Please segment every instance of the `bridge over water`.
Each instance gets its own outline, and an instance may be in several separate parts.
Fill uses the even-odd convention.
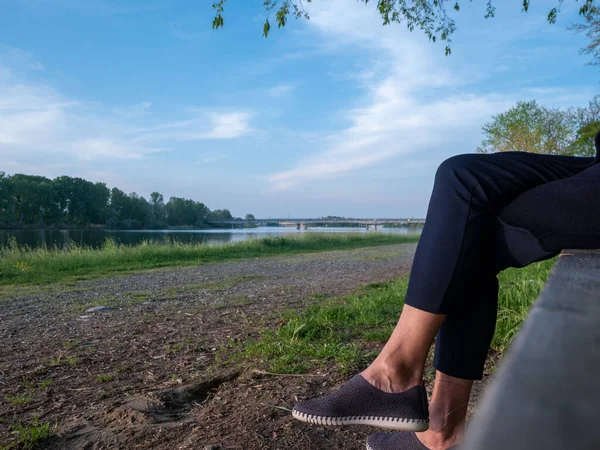
[[[371,219],[359,218],[328,219],[310,218],[270,218],[266,219],[260,219],[248,220],[244,219],[238,220],[212,220],[205,222],[212,225],[242,225],[246,224],[259,225],[276,224],[289,227],[294,226],[298,229],[312,225],[359,225],[368,228],[372,227],[376,229],[379,226],[387,224],[405,225],[416,224],[424,224],[426,219],[416,218],[375,218]]]

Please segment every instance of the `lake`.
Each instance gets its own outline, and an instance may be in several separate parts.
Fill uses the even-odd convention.
[[[381,228],[377,230],[361,228],[339,227],[316,227],[305,230],[298,230],[293,227],[257,227],[259,228],[241,229],[182,230],[134,230],[130,231],[118,230],[0,230],[0,247],[8,244],[10,238],[14,237],[20,246],[25,245],[33,248],[41,246],[62,246],[71,241],[81,245],[99,247],[109,238],[126,245],[134,245],[146,240],[159,241],[167,239],[172,239],[183,242],[196,242],[214,245],[260,238],[309,233],[368,233],[412,234],[421,232],[421,228]]]

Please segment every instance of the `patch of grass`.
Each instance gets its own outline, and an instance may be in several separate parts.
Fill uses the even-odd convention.
[[[363,349],[363,343],[372,338],[375,332],[386,338],[390,335],[401,311],[407,285],[407,278],[403,278],[395,282],[366,288],[363,292],[341,298],[322,299],[311,305],[302,313],[290,312],[285,315],[285,324],[275,331],[264,331],[263,336],[259,341],[249,344],[244,351],[246,357],[262,361],[271,373],[300,373],[314,367],[334,364],[343,372],[350,372],[355,370],[373,355]]]
[[[75,357],[67,357],[65,360],[65,362],[69,365],[75,365],[80,361],[79,358]]]
[[[42,422],[36,419],[30,423],[26,424],[19,423],[11,426],[11,433],[14,438],[14,440],[11,447],[5,447],[8,448],[17,448],[23,450],[32,450],[39,447],[45,441],[53,436],[56,430],[56,426],[52,426],[50,423]]]
[[[27,395],[19,396],[6,395],[5,398],[8,402],[14,405],[23,405],[28,403],[32,401],[32,397]]]
[[[384,234],[386,233],[360,234],[307,233],[299,237],[282,237],[259,239],[217,246],[194,243],[168,242],[144,242],[135,246],[118,245],[113,240],[107,240],[103,247],[98,249],[73,244],[63,248],[41,248],[33,249],[11,245],[0,249],[0,285],[26,285],[59,282],[69,284],[78,279],[84,279],[112,274],[172,266],[186,266],[223,260],[321,251],[413,242],[418,241],[418,236]]]
[[[59,357],[52,359],[49,364],[49,367],[56,367],[61,365],[62,361],[62,356],[59,356]]]
[[[47,378],[39,381],[31,380],[27,380],[24,376],[21,382],[22,386],[22,387],[28,389],[32,391],[36,391],[38,389],[44,389],[52,385],[53,381],[52,378]]]
[[[241,355],[246,359],[262,365],[272,373],[302,373],[315,368],[334,365],[342,372],[354,372],[375,357],[372,342],[384,343],[390,335],[401,312],[408,283],[408,276],[391,283],[374,283],[366,286],[358,293],[342,298],[327,299],[317,295],[317,301],[302,312],[290,311],[283,318],[284,324],[274,331],[264,330],[260,340],[246,344]],[[502,352],[507,348],[526,317],[548,276],[555,260],[533,264],[523,269],[511,269],[499,274],[500,286],[498,324],[492,345],[493,349]]]
[[[49,378],[43,380],[41,380],[38,385],[39,390],[40,389],[44,389],[50,387],[53,383],[53,379]]]
[[[501,273],[498,278],[500,286],[498,316],[496,332],[491,346],[498,351],[505,351],[525,320],[530,309],[545,283],[557,258],[553,259],[533,264],[522,269],[509,269]]]
[[[100,383],[104,383],[112,381],[113,377],[112,375],[108,374],[100,374],[95,377],[96,382]]]

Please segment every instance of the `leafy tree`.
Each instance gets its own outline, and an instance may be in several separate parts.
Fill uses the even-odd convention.
[[[526,102],[518,102],[516,106],[501,114],[494,116],[491,122],[486,123],[482,129],[485,138],[477,151],[483,153],[514,151],[559,155],[590,156],[595,153],[590,141],[590,133],[598,128],[590,120],[589,109],[567,109],[549,108],[538,105],[536,101]]]
[[[576,111],[578,125],[577,136],[575,143],[576,147],[590,149],[594,148],[594,140],[597,133],[600,132],[600,96],[596,95],[589,103],[588,107],[584,108],[578,108]]]
[[[190,199],[185,199],[172,196],[166,206],[167,216],[167,223],[170,225],[190,225],[188,226],[200,225],[210,217],[210,210],[202,203],[194,201]]]
[[[0,223],[6,223],[11,221],[11,212],[13,209],[13,202],[14,196],[12,188],[12,183],[10,182],[10,178],[6,176],[5,172],[0,172]]]
[[[55,209],[53,188],[51,180],[44,177],[19,174],[10,177],[10,182],[12,186],[11,192],[13,197],[11,200],[12,206],[12,210],[10,215],[12,219],[20,224],[43,224],[45,220],[52,217],[56,211]]]
[[[55,178],[54,183],[57,195],[57,200],[65,222],[66,223],[77,225],[84,225],[92,223],[99,224],[105,222],[110,193],[110,191],[104,183],[93,183],[81,178],[74,178],[66,176]]]
[[[377,0],[377,9],[381,16],[384,25],[392,23],[404,23],[410,31],[419,28],[433,42],[440,40],[448,42],[445,48],[446,56],[451,53],[450,44],[452,35],[456,29],[455,20],[449,16],[449,11],[460,11],[461,0]],[[270,19],[273,15],[278,28],[285,26],[290,17],[309,19],[309,15],[303,7],[303,0],[264,0],[263,5],[268,16],[263,25],[263,35],[267,37],[271,28]],[[223,28],[224,24],[224,6],[228,0],[218,0],[212,5],[215,12],[215,16],[212,23],[213,29]],[[582,0],[579,13],[588,20],[592,20],[598,12],[594,5],[594,0]],[[547,18],[550,23],[555,23],[561,8],[565,0],[554,0],[554,6],[549,10]],[[487,0],[485,18],[494,17],[495,12],[494,0]],[[521,6],[523,12],[528,12],[530,0],[521,0],[517,3]],[[367,0],[359,0],[366,4],[376,2]],[[308,4],[314,0],[305,0]]]
[[[247,221],[252,221],[256,220],[254,215],[252,214],[246,214],[245,219]]]
[[[166,209],[163,195],[158,192],[152,192],[150,198],[150,202],[152,209],[152,218],[154,223],[153,225],[158,228],[162,228],[162,224],[166,224]]]
[[[233,220],[233,217],[228,209],[219,210],[218,208],[218,210],[214,210],[210,215],[210,219],[213,220]]]

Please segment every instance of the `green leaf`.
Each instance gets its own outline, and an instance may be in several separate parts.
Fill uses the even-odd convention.
[[[212,28],[215,29],[222,28],[224,24],[224,20],[221,14],[219,14],[213,19]]]
[[[263,36],[267,38],[270,31],[270,24],[268,19],[267,18],[263,26]]]

